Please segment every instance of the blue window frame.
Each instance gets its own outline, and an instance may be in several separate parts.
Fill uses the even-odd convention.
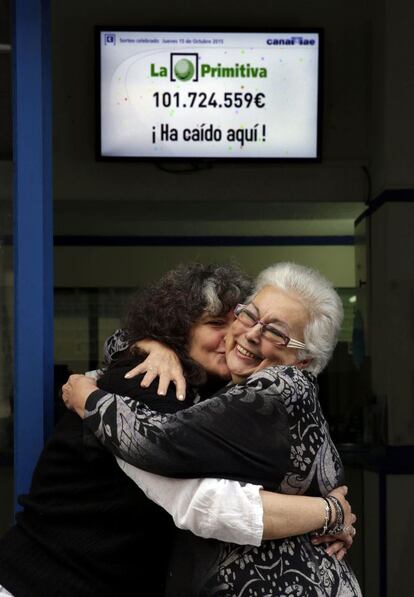
[[[15,293],[14,442],[14,461],[15,497],[28,490],[34,466],[52,425],[53,417],[53,256],[51,141],[50,4],[49,0],[15,0],[13,18],[13,133],[14,185],[14,257]]]

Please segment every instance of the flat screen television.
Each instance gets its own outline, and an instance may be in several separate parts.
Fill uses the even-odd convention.
[[[320,161],[320,108],[322,31],[318,30],[258,31],[141,30],[137,29],[97,27],[98,70],[98,159],[145,159],[284,160]]]

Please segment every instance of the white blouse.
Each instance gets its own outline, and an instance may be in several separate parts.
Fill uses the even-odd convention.
[[[116,457],[119,466],[138,486],[146,495],[150,499],[165,509],[173,518],[175,525],[179,528],[188,530],[204,538],[214,538],[222,541],[244,545],[258,546],[262,543],[263,529],[263,509],[260,494],[261,486],[224,479],[205,478],[197,479],[178,479],[160,476],[143,470],[128,463],[121,459]]]

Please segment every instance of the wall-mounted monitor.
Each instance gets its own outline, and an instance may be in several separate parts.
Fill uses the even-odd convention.
[[[99,114],[98,155],[99,159],[207,159],[224,160],[237,159],[308,160],[319,161],[320,147],[321,31],[293,29],[289,31],[156,31],[100,27],[97,29]]]

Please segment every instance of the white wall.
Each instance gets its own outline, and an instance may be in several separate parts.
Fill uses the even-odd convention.
[[[244,270],[253,275],[276,261],[290,260],[317,268],[338,287],[354,287],[354,250],[353,246],[325,247],[303,246],[297,247],[142,247],[97,247],[56,247],[55,252],[55,285],[59,287],[138,287],[156,279],[166,271],[179,263],[197,260],[203,262],[220,262],[229,261],[238,263]]]

